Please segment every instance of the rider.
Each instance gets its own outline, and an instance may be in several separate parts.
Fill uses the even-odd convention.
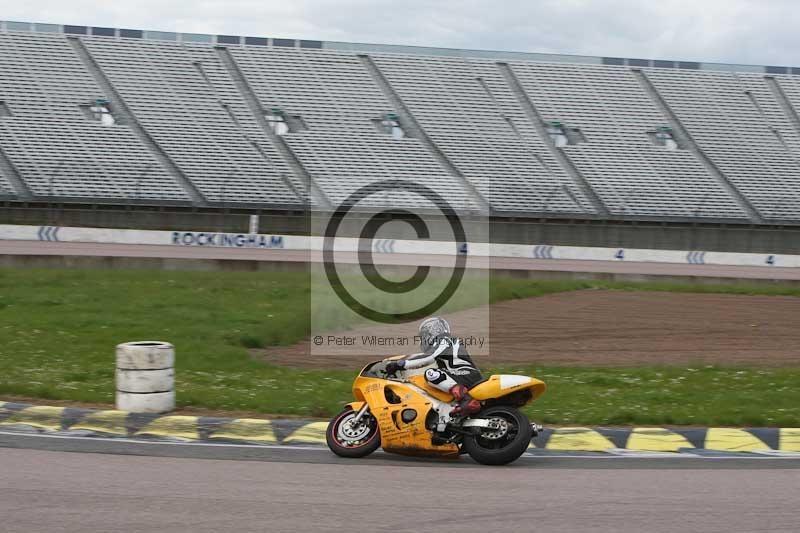
[[[482,376],[458,338],[453,336],[447,321],[439,317],[430,317],[420,324],[419,331],[422,353],[412,355],[405,359],[388,361],[386,367],[387,374],[391,375],[402,369],[414,369],[436,364],[426,370],[424,376],[427,382],[438,389],[451,394],[458,403],[450,414],[456,416],[472,414],[480,410],[481,404],[469,395],[468,389],[482,380]]]

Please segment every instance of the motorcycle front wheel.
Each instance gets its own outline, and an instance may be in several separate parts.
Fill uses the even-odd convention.
[[[497,423],[498,429],[483,429],[479,435],[471,435],[464,438],[462,449],[478,462],[487,465],[503,465],[512,462],[520,457],[529,447],[532,436],[532,430],[528,418],[516,408],[511,407],[497,406],[483,411],[471,418],[487,419]]]
[[[364,457],[374,452],[380,445],[380,433],[376,419],[367,411],[356,425],[352,423],[358,413],[348,407],[330,421],[326,431],[326,441],[331,451],[340,457],[355,458]]]

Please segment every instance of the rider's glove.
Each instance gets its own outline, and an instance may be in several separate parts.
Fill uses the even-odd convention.
[[[403,359],[399,361],[391,361],[387,363],[386,368],[386,374],[390,376],[395,375],[398,370],[402,370],[405,366],[405,362]]]

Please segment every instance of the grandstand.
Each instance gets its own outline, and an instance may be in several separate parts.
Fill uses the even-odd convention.
[[[0,197],[8,208],[42,205],[121,206],[166,206],[206,212],[233,208],[258,212],[304,212],[331,209],[359,187],[384,179],[410,179],[429,185],[460,209],[501,219],[565,219],[591,222],[705,224],[766,228],[800,225],[800,68],[427,48],[240,36],[175,33],[5,21],[0,26]],[[373,198],[373,205],[415,205],[414,195],[398,194]]]

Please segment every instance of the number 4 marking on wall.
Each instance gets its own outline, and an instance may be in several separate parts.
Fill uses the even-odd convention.
[[[620,260],[624,260],[624,249],[619,249],[614,256],[615,258]]]

